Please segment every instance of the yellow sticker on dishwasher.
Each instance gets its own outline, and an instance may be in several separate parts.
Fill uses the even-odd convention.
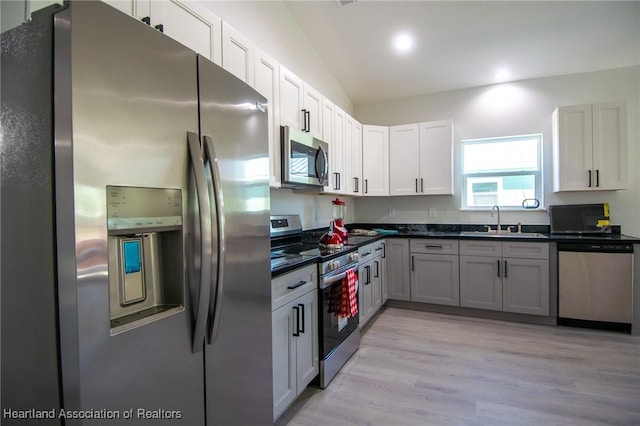
[[[601,228],[606,227],[610,225],[610,221],[608,220],[598,220],[597,225],[598,228]]]
[[[604,203],[603,205],[604,209],[603,215],[608,218],[610,216],[609,205],[608,203]]]

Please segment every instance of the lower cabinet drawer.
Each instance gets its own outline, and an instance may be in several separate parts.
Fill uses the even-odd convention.
[[[301,296],[317,286],[317,268],[315,263],[280,276],[272,280],[272,311]]]
[[[458,240],[450,239],[410,239],[410,251],[413,253],[438,254],[458,254],[459,250],[459,244]]]

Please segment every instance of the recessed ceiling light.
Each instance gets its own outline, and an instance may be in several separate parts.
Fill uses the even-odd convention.
[[[501,69],[496,72],[495,77],[494,75],[495,80],[500,82],[508,80],[511,76],[511,74],[508,70],[504,69]]]
[[[414,39],[410,34],[406,33],[400,33],[395,36],[393,43],[394,46],[397,51],[403,53],[408,52],[412,50],[414,45]]]

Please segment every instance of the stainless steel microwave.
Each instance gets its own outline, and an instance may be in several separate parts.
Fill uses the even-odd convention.
[[[284,186],[315,186],[321,189],[329,184],[328,179],[328,170],[329,148],[327,143],[317,139],[306,133],[287,126],[281,126],[282,170],[282,182]]]

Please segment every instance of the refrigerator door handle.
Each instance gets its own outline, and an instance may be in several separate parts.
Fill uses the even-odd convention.
[[[212,316],[208,332],[208,342],[211,346],[216,341],[220,325],[220,317],[222,305],[222,297],[224,286],[225,258],[226,251],[225,238],[223,194],[221,184],[218,160],[215,151],[213,140],[210,136],[204,135],[204,150],[209,165],[213,183],[213,188],[214,192],[213,197],[216,210],[217,233],[218,265],[217,278],[215,286],[215,291],[212,291],[210,308]]]
[[[198,296],[193,334],[192,347],[192,352],[196,353],[203,350],[204,339],[206,332],[206,327],[211,287],[207,285],[211,280],[211,262],[204,262],[204,259],[211,258],[212,245],[211,236],[211,222],[210,201],[206,181],[204,161],[202,157],[198,135],[192,132],[187,132],[187,138],[192,170],[194,174],[197,199],[199,206],[200,238],[200,276],[198,288]]]

